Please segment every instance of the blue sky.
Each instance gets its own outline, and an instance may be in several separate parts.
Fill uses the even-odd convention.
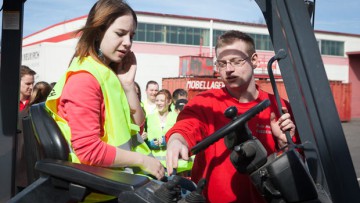
[[[135,11],[144,11],[171,14],[176,14],[189,16],[204,17],[255,23],[264,22],[263,17],[255,1],[256,0],[225,0],[221,1],[217,0],[128,0],[127,2],[132,6]],[[97,0],[27,0],[25,4],[24,31],[23,33],[24,37],[35,32],[57,23],[87,14],[91,7]],[[345,1],[335,0],[316,0],[315,27],[316,30],[322,30],[356,34],[360,34],[360,5],[357,0],[349,0]]]

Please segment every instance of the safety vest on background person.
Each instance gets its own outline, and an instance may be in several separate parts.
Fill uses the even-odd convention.
[[[172,112],[175,112],[175,104],[173,103],[171,103],[170,108]]]
[[[162,127],[158,111],[156,111],[156,112],[152,114],[147,116],[147,134],[148,144],[154,140],[155,139],[162,141],[163,140],[166,133],[176,122],[177,117],[177,113],[172,111],[168,112],[164,126]],[[153,156],[156,158],[166,167],[166,144],[158,149],[151,149],[152,151]],[[190,157],[192,158],[188,161],[183,160],[179,159],[177,171],[178,172],[188,171],[192,169],[193,163],[193,158],[195,157]]]
[[[144,108],[146,115],[150,115],[154,113],[156,110],[156,105],[154,104],[149,103],[149,102],[147,99],[143,101]]]

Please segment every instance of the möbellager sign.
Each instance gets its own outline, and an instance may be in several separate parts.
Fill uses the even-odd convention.
[[[191,81],[187,81],[186,86],[187,89],[190,90],[202,90],[215,89],[219,89],[225,86],[225,85],[222,81],[212,80],[189,80]]]

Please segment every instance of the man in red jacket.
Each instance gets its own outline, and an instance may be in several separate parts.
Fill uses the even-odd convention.
[[[219,37],[217,44],[215,48],[217,60],[215,64],[220,75],[226,86],[221,89],[215,89],[203,92],[190,100],[178,117],[178,120],[174,127],[167,132],[166,137],[168,145],[167,156],[167,169],[168,174],[172,174],[173,168],[177,168],[177,162],[179,158],[187,160],[189,157],[189,150],[199,142],[219,129],[230,122],[230,119],[226,118],[223,113],[229,106],[236,106],[240,115],[267,98],[271,101],[271,106],[257,115],[248,122],[248,126],[254,136],[258,138],[269,154],[274,152],[278,149],[286,144],[286,137],[284,132],[289,129],[292,136],[295,134],[295,126],[291,119],[290,114],[284,109],[286,113],[281,116],[275,113],[277,111],[276,100],[274,96],[263,91],[255,84],[254,74],[254,70],[258,65],[258,56],[255,51],[254,42],[252,38],[246,34],[238,31],[228,31]],[[239,173],[232,164],[229,158],[231,151],[227,149],[224,143],[224,139],[220,139],[203,151],[197,154],[194,163],[192,171],[192,180],[197,182],[204,177],[207,181],[206,187],[204,189],[204,194],[208,202],[240,202],[251,203],[266,202],[253,185],[248,175]],[[283,105],[289,107],[288,102],[282,101]]]

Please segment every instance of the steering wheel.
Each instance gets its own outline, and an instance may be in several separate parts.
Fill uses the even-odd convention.
[[[200,142],[191,149],[192,154],[196,154],[205,149],[220,139],[224,137],[236,129],[237,126],[239,126],[243,125],[249,120],[257,114],[264,110],[265,109],[270,105],[270,101],[267,99],[261,102],[247,111],[241,115],[233,118],[233,120],[229,123],[212,134],[211,135]]]

